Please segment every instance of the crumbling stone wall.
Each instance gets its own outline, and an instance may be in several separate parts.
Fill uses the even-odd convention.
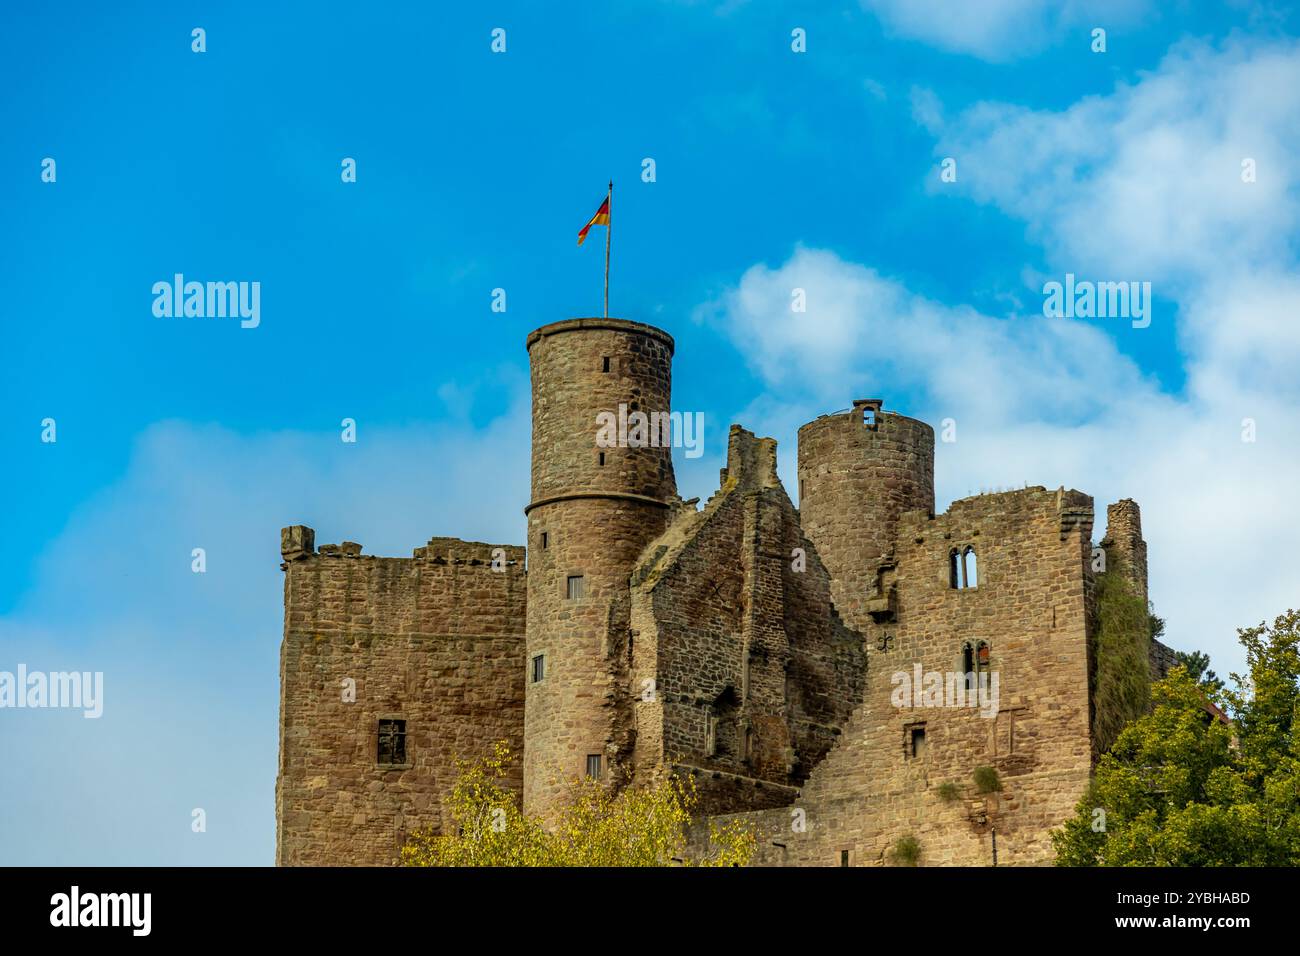
[[[1121,573],[1145,605],[1148,601],[1148,571],[1147,546],[1142,536],[1140,510],[1138,504],[1131,499],[1124,499],[1107,507],[1107,532],[1100,545],[1107,552],[1107,560],[1117,566]]]
[[[798,516],[776,476],[775,443],[733,425],[720,489],[700,514],[687,513],[659,539],[652,541],[632,578],[633,684],[654,689],[637,700],[637,774],[647,778],[666,766],[695,777],[702,812],[788,804],[812,767],[825,755],[862,691],[866,664],[861,636],[842,625],[830,604],[830,576],[799,528]]]
[[[915,511],[900,516],[896,545],[882,584],[897,595],[892,611],[883,605],[868,628],[869,663],[866,696],[835,748],[823,759],[790,807],[752,815],[760,827],[760,864],[840,865],[844,852],[850,865],[882,865],[902,838],[913,837],[920,843],[920,864],[992,865],[995,843],[998,864],[1039,864],[1051,861],[1049,831],[1067,818],[1086,787],[1091,766],[1088,687],[1087,589],[1092,517],[1091,499],[1079,493],[1034,488],[959,500],[941,517]],[[989,672],[999,676],[997,713],[985,718],[977,708],[935,707],[914,698],[897,707],[898,674],[959,672],[967,643],[989,645]],[[975,547],[980,570],[976,588],[951,587],[949,556],[954,548]],[[973,776],[977,767],[994,767],[1001,781],[1001,792],[980,793]],[[920,754],[913,750],[913,730],[925,731]],[[956,798],[946,801],[939,787],[953,784]]]
[[[385,865],[395,862],[408,833],[417,828],[448,823],[441,804],[455,782],[455,757],[471,759],[488,754],[496,741],[505,740],[518,755],[523,745],[525,584],[523,549],[436,538],[409,559],[362,556],[359,544],[313,547],[313,530],[297,525],[281,532],[285,579],[285,622],[281,656],[280,749],[276,794],[277,865]],[[381,718],[405,720],[405,766],[378,765],[378,723]],[[508,786],[523,790],[519,764]],[[355,699],[348,702],[344,680],[354,681]]]

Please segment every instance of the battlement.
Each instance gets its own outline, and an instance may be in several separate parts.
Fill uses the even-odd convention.
[[[414,548],[411,560],[443,564],[478,566],[491,566],[497,561],[500,566],[523,568],[527,552],[524,546],[500,545],[435,535],[425,546]],[[281,528],[281,555],[286,563],[315,558],[343,558],[392,561],[401,559],[362,555],[363,546],[357,542],[344,541],[338,544],[325,544],[315,547],[315,530],[307,526],[298,525]]]
[[[496,561],[501,561],[506,567],[523,566],[527,549],[523,546],[499,545],[473,541],[467,541],[453,537],[436,536],[431,538],[425,546],[414,549],[412,558],[440,564],[491,565]]]

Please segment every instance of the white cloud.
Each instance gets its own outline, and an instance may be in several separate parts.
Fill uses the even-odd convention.
[[[1034,111],[1002,103],[980,103],[937,129],[935,155],[958,157],[959,182],[947,185],[1026,222],[1056,270],[1098,279],[1151,281],[1156,295],[1180,304],[1180,345],[1215,365],[1199,375],[1231,374],[1247,386],[1264,378],[1289,394],[1300,397],[1300,379],[1289,373],[1300,360],[1300,335],[1291,319],[1300,305],[1294,273],[1296,225],[1300,223],[1300,173],[1292,160],[1300,146],[1300,47],[1294,43],[1262,44],[1238,39],[1219,49],[1195,41],[1172,50],[1157,71],[1104,97],[1089,97],[1062,111]],[[1254,160],[1256,181],[1242,182],[1242,161]]]
[[[1144,14],[1150,5],[1142,0],[1094,0],[1088,3],[1074,0],[919,0],[860,0],[862,7],[876,15],[889,33],[935,46],[946,51],[972,55],[989,61],[1003,62],[1034,54],[1062,40],[1068,33],[1076,32],[1079,45],[1087,50],[1092,27],[1116,28],[1133,22]]]

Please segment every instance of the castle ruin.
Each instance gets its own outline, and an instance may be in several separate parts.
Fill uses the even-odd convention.
[[[284,865],[391,865],[411,830],[450,825],[442,803],[456,779],[455,759],[483,756],[501,739],[522,757],[509,781],[529,815],[552,817],[572,779],[588,774],[617,787],[673,773],[693,775],[704,815],[746,815],[759,832],[757,865],[881,865],[901,839],[914,842],[922,865],[1046,864],[1052,860],[1049,832],[1072,815],[1098,754],[1093,730],[1093,499],[1078,491],[1037,487],[965,498],[934,514],[934,431],[867,398],[808,423],[798,433],[798,509],[776,475],[776,443],[733,424],[718,489],[703,507],[678,497],[669,443],[598,447],[596,417],[625,405],[632,413],[669,411],[673,338],[651,325],[617,319],[581,318],[545,325],[527,336],[532,388],[532,476],[525,548],[434,537],[409,558],[365,557],[355,542],[315,547],[313,530],[297,524],[281,531],[286,611],[282,649],[276,864]],[[1109,506],[1102,552],[1145,600],[1147,567],[1138,506],[1127,499]],[[1163,673],[1173,652],[1152,641],[1152,671]],[[1000,790],[975,784],[988,767],[997,773]]]

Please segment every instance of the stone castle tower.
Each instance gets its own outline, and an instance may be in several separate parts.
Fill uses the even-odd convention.
[[[619,775],[632,748],[632,709],[627,686],[630,598],[627,579],[646,544],[664,531],[677,498],[670,447],[597,447],[598,414],[670,409],[673,339],[659,329],[626,320],[593,318],[562,321],[539,328],[527,337],[532,389],[532,475],[527,538],[532,556],[528,573],[527,648],[529,671],[525,699],[524,808],[526,813],[547,816],[571,779],[589,772],[603,777]]]
[[[801,523],[830,571],[832,595],[840,615],[852,624],[862,626],[870,597],[877,590],[882,561],[893,547],[901,514],[910,511],[934,512],[934,432],[928,424],[899,415],[883,413],[881,400],[856,400],[848,414],[825,415],[801,427],[798,434],[798,473]]]
[[[276,787],[277,864],[390,864],[413,829],[454,825],[443,804],[463,760],[485,755],[500,740],[521,756],[507,781],[529,815],[551,820],[573,780],[585,775],[617,788],[676,774],[694,777],[703,815],[743,815],[759,833],[759,865],[881,865],[904,837],[919,846],[921,864],[1037,864],[1051,860],[1049,832],[1068,818],[1087,785],[1095,754],[1091,715],[1094,673],[1092,498],[1077,491],[1036,487],[963,499],[935,515],[933,429],[867,398],[804,425],[798,432],[798,509],[776,475],[776,443],[732,424],[718,490],[701,506],[677,496],[668,429],[601,440],[598,416],[670,418],[673,339],[658,328],[622,319],[580,318],[544,325],[526,337],[532,384],[532,476],[525,548],[434,537],[407,558],[366,557],[355,542],[315,547],[313,530],[298,524],[281,530],[286,622],[281,653],[280,764]],[[1136,502],[1112,504],[1105,546],[1136,593],[1146,595],[1147,554]],[[955,675],[995,691],[993,699],[953,697]],[[1152,641],[1152,670],[1166,667],[1172,651]],[[976,772],[996,771],[998,789],[975,785]]]

